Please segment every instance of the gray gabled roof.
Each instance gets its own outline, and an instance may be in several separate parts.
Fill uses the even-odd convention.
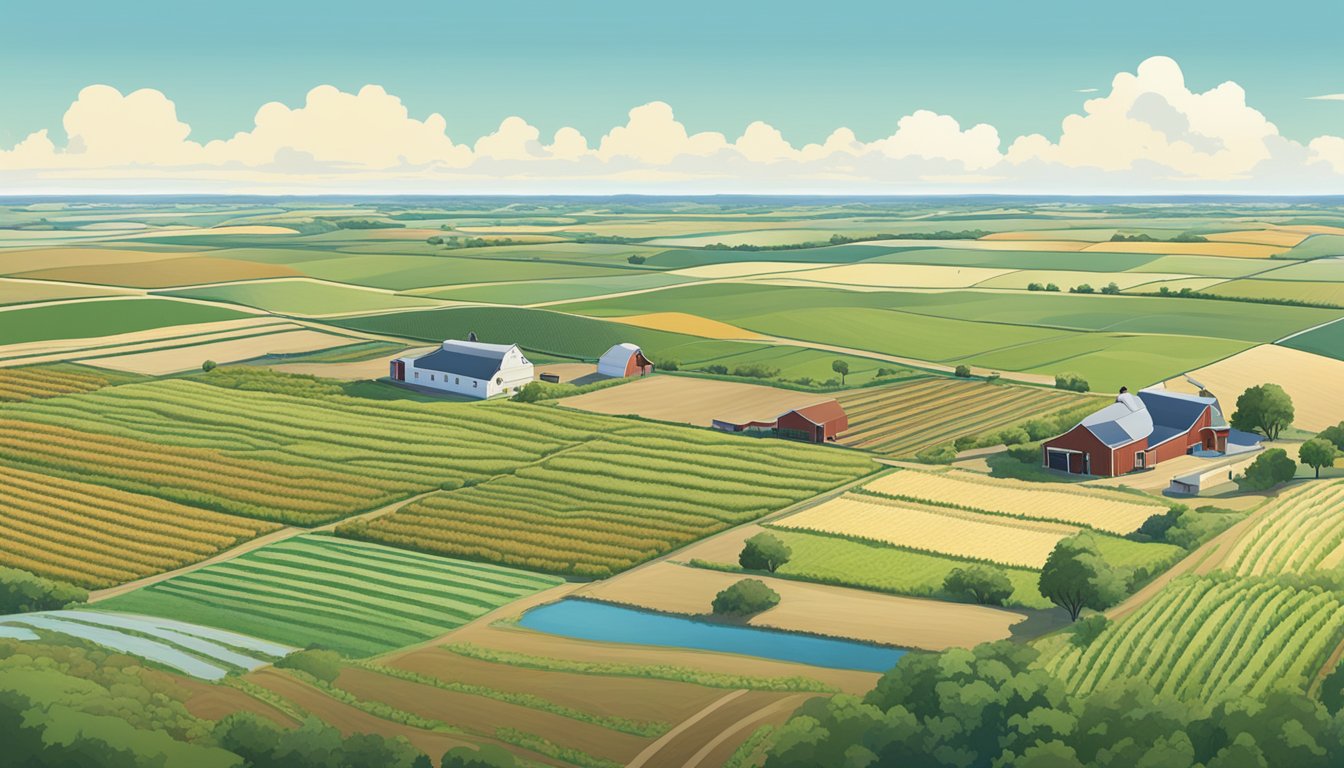
[[[1143,403],[1131,395],[1122,395],[1120,400],[1084,418],[1081,424],[1108,447],[1114,448],[1148,436],[1153,430],[1153,421]]]
[[[444,342],[440,349],[421,357],[414,359],[414,366],[418,369],[434,371],[481,380],[487,380],[495,376],[502,367],[503,358],[514,346],[450,340]]]

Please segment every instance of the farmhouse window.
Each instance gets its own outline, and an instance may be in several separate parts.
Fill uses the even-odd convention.
[[[417,371],[415,371],[413,375],[415,377],[414,378],[418,379],[419,377],[419,372]]]
[[[454,381],[455,385],[460,385],[460,377],[455,377]]]
[[[479,381],[473,380],[472,384],[473,388],[478,388]]]
[[[431,373],[430,378],[431,381],[435,381],[435,375]]]
[[[495,381],[496,381],[497,386],[498,385],[502,384],[502,377],[497,377]]]

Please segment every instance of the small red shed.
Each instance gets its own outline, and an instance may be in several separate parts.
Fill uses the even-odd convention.
[[[817,443],[822,443],[835,440],[837,436],[847,430],[849,425],[847,415],[839,403],[833,399],[800,408],[791,410],[779,416],[776,423],[776,434],[781,437],[804,440]]]

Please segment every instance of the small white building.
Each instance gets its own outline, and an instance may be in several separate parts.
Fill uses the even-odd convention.
[[[391,361],[389,374],[393,380],[427,388],[480,399],[511,395],[534,379],[534,367],[516,345],[487,344],[471,340],[467,341],[447,340],[435,351],[419,357],[398,358]]]
[[[653,364],[644,355],[639,347],[631,343],[621,343],[613,346],[604,353],[599,360],[596,373],[603,376],[617,378],[632,376],[643,376],[653,371]]]

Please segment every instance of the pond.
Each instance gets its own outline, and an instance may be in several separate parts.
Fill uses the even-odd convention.
[[[530,610],[520,620],[520,626],[546,633],[587,640],[684,648],[740,654],[830,668],[883,672],[891,668],[907,651],[900,649],[855,641],[826,638],[776,630],[716,623],[687,617],[669,615],[578,599],[566,599]]]

